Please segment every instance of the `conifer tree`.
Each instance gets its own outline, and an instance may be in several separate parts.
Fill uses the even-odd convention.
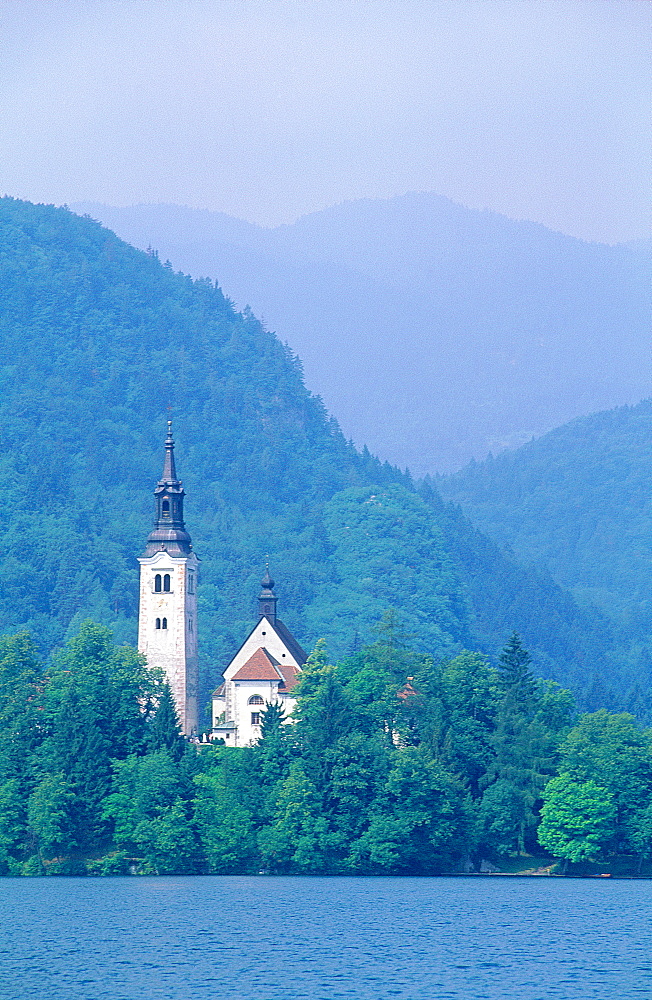
[[[149,735],[149,745],[152,752],[163,748],[171,751],[176,760],[183,754],[184,743],[181,733],[181,728],[169,682],[163,683],[155,714],[150,724]]]
[[[286,714],[282,705],[278,702],[266,702],[264,711],[261,714],[261,739],[268,739],[277,735],[286,720]]]
[[[501,680],[508,700],[513,708],[528,714],[534,706],[536,694],[536,686],[534,677],[530,669],[531,661],[531,656],[523,646],[521,639],[518,633],[514,630],[499,657],[499,665]]]

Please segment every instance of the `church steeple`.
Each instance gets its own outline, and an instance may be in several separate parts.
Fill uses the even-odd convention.
[[[172,421],[168,419],[167,426],[167,433],[165,443],[165,453],[164,466],[161,480],[159,484],[166,482],[174,483],[178,483],[175,464],[174,453],[174,442],[172,434]]]
[[[265,574],[261,582],[262,589],[258,599],[258,612],[259,618],[266,617],[272,624],[276,624],[276,612],[277,598],[274,592],[274,582],[269,573],[269,568],[267,565]]]
[[[174,442],[172,434],[172,423],[169,419],[165,446],[165,455],[162,475],[154,491],[156,506],[154,529],[149,535],[144,555],[149,557],[158,551],[165,551],[174,556],[188,555],[193,550],[190,535],[186,532],[183,514],[183,501],[185,494],[182,483],[177,477],[174,454]]]
[[[183,512],[184,489],[176,473],[171,422],[168,421],[163,471],[154,491],[156,505],[154,527],[148,538],[144,554],[140,559],[140,590],[138,648],[150,666],[161,670],[170,686],[183,732],[189,736],[198,729],[197,580],[199,561],[192,548],[191,539],[185,528]]]

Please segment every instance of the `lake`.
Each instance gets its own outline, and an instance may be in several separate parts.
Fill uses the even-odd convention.
[[[442,878],[182,877],[91,879],[56,878],[0,880],[2,939],[0,946],[0,999],[5,1000],[96,1000],[336,1000],[450,1000],[551,1000],[621,1000],[652,996],[652,881],[490,877]]]

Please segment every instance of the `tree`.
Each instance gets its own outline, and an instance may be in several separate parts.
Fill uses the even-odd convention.
[[[522,644],[520,636],[514,630],[499,657],[499,671],[506,698],[515,709],[527,714],[531,713],[536,700],[536,685],[534,677],[530,669],[531,657]]]
[[[263,861],[273,872],[307,873],[333,870],[334,859],[341,853],[341,840],[331,829],[320,792],[305,772],[303,763],[297,759],[292,765],[288,776],[277,791],[273,822],[261,830],[258,840]]]
[[[272,739],[278,736],[287,718],[282,703],[276,702],[265,702],[265,708],[261,715],[261,740]]]
[[[181,729],[174,700],[169,683],[165,681],[161,686],[161,691],[149,726],[147,743],[152,751],[168,749],[178,761],[184,751],[185,743],[181,735]]]
[[[29,830],[33,838],[41,865],[47,860],[62,854],[68,854],[74,845],[72,825],[70,813],[75,796],[63,773],[44,774],[28,801],[28,822]]]
[[[355,869],[372,873],[413,874],[431,874],[454,869],[469,847],[470,828],[459,785],[430,755],[417,748],[409,747],[394,752],[391,768],[377,798],[370,808],[368,829],[351,847],[349,864]]]
[[[539,843],[555,856],[571,862],[594,860],[604,854],[613,839],[617,815],[616,805],[609,791],[592,780],[578,782],[565,773],[553,779],[546,786],[538,835]]]
[[[147,670],[143,658],[132,648],[115,646],[109,629],[91,622],[84,622],[77,636],[73,637],[55,658],[51,673],[44,688],[41,724],[45,737],[35,754],[35,768],[41,772],[62,773],[74,797],[70,810],[74,841],[81,850],[94,851],[102,848],[109,832],[103,817],[103,803],[111,788],[112,761],[143,752],[146,745],[148,723],[160,689],[159,680]]]
[[[335,742],[339,736],[347,733],[351,724],[351,716],[344,692],[344,687],[335,667],[328,664],[324,640],[319,640],[300,674],[296,690],[297,705],[294,714],[297,721],[297,728],[305,747],[313,749],[314,753],[319,754],[322,748]]]
[[[141,757],[131,756],[125,760],[115,762],[112,790],[104,801],[103,818],[113,824],[115,845],[119,848],[129,851],[140,859],[141,873],[160,874],[191,874],[202,870],[203,857],[181,779],[180,765],[169,750],[162,749]]]
[[[633,717],[625,713],[610,713],[605,710],[580,716],[576,725],[569,731],[560,748],[561,765],[560,770],[579,783],[591,780],[608,791],[617,809],[617,825],[614,832],[613,850],[638,853],[638,847],[631,839],[639,818],[652,800],[652,731],[640,728]]]
[[[258,824],[254,820],[262,814],[260,788],[252,757],[258,747],[236,750],[229,748],[216,748],[210,751],[210,757],[205,761],[206,770],[196,777],[195,820],[210,870],[213,874],[253,873],[260,868],[260,858],[256,838]]]

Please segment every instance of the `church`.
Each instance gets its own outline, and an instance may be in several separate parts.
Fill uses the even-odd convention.
[[[267,703],[279,703],[287,718],[296,704],[291,693],[296,684],[299,673],[308,656],[276,614],[277,599],[274,592],[274,582],[267,571],[261,583],[262,589],[258,599],[257,622],[224,671],[224,683],[214,692],[212,702],[213,721],[211,739],[223,739],[227,746],[244,746],[256,742],[260,735],[261,716]]]
[[[155,490],[155,521],[140,562],[140,583],[138,647],[150,666],[161,669],[171,688],[183,734],[189,738],[199,736],[198,703],[197,580],[199,561],[185,526],[183,508],[185,493],[182,482],[177,477],[171,421],[168,421],[163,472]],[[267,571],[262,581],[256,623],[223,672],[223,682],[213,694],[211,740],[222,740],[228,746],[239,747],[252,744],[260,737],[262,717],[266,704],[279,703],[287,718],[296,704],[291,694],[308,656],[277,615],[277,598],[274,591],[274,582]]]

